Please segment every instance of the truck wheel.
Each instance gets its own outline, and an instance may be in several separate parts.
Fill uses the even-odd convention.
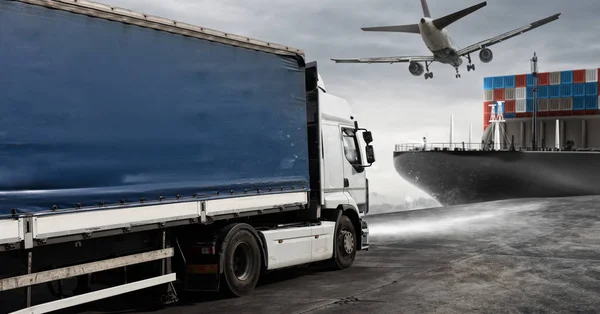
[[[224,258],[224,266],[223,273],[226,283],[227,288],[226,293],[235,296],[242,296],[251,292],[255,287],[259,279],[261,268],[261,251],[256,239],[251,232],[246,229],[240,229],[234,234],[228,242]]]
[[[348,216],[342,215],[340,219],[336,234],[336,238],[334,247],[335,253],[333,261],[333,266],[337,269],[345,269],[350,267],[353,263],[356,253],[356,234],[354,226],[352,222]]]

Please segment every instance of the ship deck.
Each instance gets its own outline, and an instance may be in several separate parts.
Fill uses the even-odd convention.
[[[411,313],[580,312],[596,312],[600,307],[600,299],[596,297],[600,291],[600,196],[554,199],[511,200],[461,206],[437,208],[370,216],[372,248],[359,254],[354,266],[346,271],[326,272],[314,267],[293,269],[274,273],[264,279],[252,296],[233,299],[191,298],[154,313]],[[76,312],[103,313],[130,310],[136,312],[147,311],[130,297],[121,297],[78,308]]]

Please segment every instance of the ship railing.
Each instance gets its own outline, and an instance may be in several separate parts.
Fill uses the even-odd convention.
[[[497,145],[480,143],[473,143],[460,142],[456,143],[416,143],[396,144],[394,151],[397,152],[422,151],[508,151],[512,150],[519,151],[580,151],[585,152],[587,151],[600,152],[600,147],[578,147],[574,145],[565,145],[561,148],[559,148],[544,146],[533,148],[530,143],[525,144],[517,143],[511,144],[503,143],[498,149]]]

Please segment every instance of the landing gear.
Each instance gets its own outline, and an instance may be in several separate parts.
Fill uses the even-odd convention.
[[[469,64],[467,66],[467,70],[470,71],[472,70],[475,71],[475,65],[473,64],[472,63],[470,56],[470,54],[467,54],[468,62]]]
[[[433,78],[433,73],[429,71],[429,66],[431,63],[430,61],[429,64],[426,60],[425,64],[426,68],[426,74],[425,72],[424,76],[426,80],[429,78]]]
[[[456,73],[455,77],[458,78],[462,77],[461,76],[459,73],[458,67],[455,67]]]

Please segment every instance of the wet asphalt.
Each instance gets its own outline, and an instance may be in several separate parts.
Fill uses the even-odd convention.
[[[353,266],[345,271],[325,271],[315,267],[305,267],[273,273],[265,277],[252,295],[240,298],[222,299],[209,296],[186,296],[178,303],[162,309],[141,309],[139,302],[126,298],[115,298],[96,303],[87,309],[85,313],[140,313],[147,312],[171,314],[180,313],[419,313],[600,313],[600,197],[577,197],[577,198],[499,201],[490,203],[427,209],[380,215],[371,215],[368,220],[371,228],[370,251],[359,253]]]

